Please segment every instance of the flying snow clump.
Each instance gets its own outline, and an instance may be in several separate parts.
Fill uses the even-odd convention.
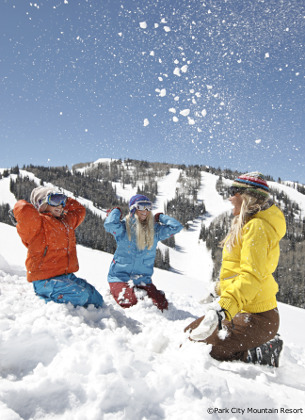
[[[185,109],[181,111],[180,112],[181,115],[186,117],[187,116],[190,114],[190,109]]]

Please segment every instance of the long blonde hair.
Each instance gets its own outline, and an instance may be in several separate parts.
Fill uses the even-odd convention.
[[[135,225],[131,220],[131,216],[130,214],[126,216],[126,228],[129,241],[131,241],[134,233],[136,240],[137,247],[139,250],[143,250],[146,248],[151,249],[154,243],[154,218],[151,212],[149,212],[145,221],[141,222],[136,213],[134,216],[136,220]]]
[[[227,246],[229,251],[231,251],[235,244],[239,243],[241,241],[242,233],[242,228],[256,213],[269,207],[271,204],[269,196],[266,197],[262,196],[254,196],[245,192],[241,194],[242,200],[241,210],[239,214],[233,218],[229,232],[219,245],[222,247]]]

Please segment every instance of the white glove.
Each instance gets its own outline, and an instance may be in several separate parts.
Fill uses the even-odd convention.
[[[218,302],[213,303],[215,304],[210,305],[206,314],[204,318],[196,329],[192,330],[190,334],[190,339],[196,341],[200,341],[204,340],[208,337],[214,332],[217,327],[219,322],[220,322],[225,318],[225,314],[222,309]]]
[[[211,283],[205,291],[205,295],[199,301],[200,304],[207,304],[213,302],[217,299],[219,299],[219,297],[217,291],[217,284],[219,283]]]
[[[210,294],[206,295],[200,300],[199,301],[200,304],[204,304],[211,303],[215,300],[215,298],[211,292]]]

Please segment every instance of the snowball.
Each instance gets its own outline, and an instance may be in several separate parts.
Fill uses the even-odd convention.
[[[147,28],[147,24],[144,20],[143,22],[140,22],[139,24],[142,29],[146,29]]]
[[[146,118],[145,117],[143,124],[144,128],[145,127],[149,125],[149,120]]]

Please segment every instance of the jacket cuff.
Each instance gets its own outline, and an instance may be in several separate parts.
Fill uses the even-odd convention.
[[[231,299],[225,298],[220,298],[219,303],[221,307],[227,311],[226,314],[226,319],[231,320],[231,318],[234,318],[236,314],[240,311],[238,307]]]

